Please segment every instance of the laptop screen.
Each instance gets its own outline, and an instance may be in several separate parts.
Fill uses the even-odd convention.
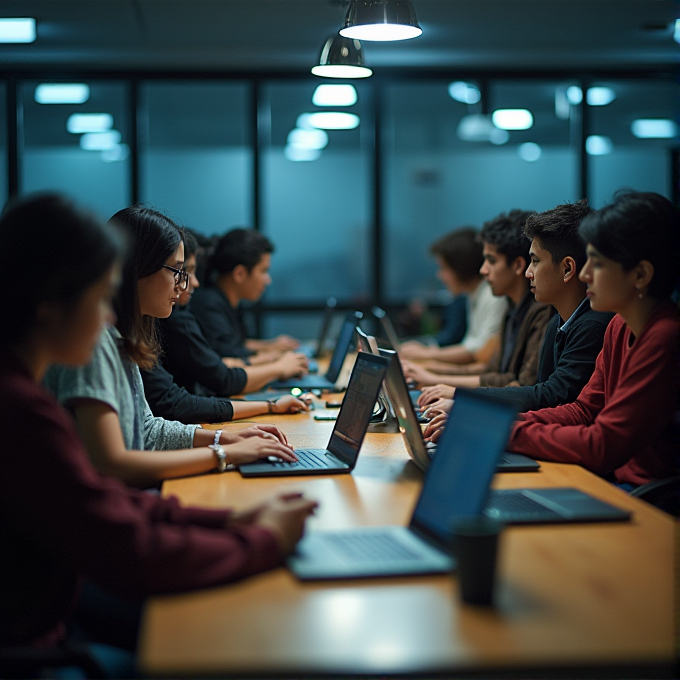
[[[355,362],[340,412],[331,436],[328,449],[348,464],[354,463],[368,426],[373,410],[387,367],[387,360],[360,352]]]
[[[363,315],[359,312],[350,312],[347,315],[343,324],[326,374],[326,378],[333,383],[337,381],[354,334],[356,325],[358,324]]]
[[[480,391],[457,389],[453,408],[444,432],[437,442],[437,451],[426,473],[422,491],[411,520],[411,527],[433,540],[437,545],[448,549],[451,535],[451,524],[455,517],[480,515],[485,505],[489,487],[501,454],[505,449],[516,413],[512,407],[486,396]]]

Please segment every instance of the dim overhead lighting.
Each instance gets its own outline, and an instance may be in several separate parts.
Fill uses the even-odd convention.
[[[541,156],[542,150],[539,144],[532,142],[527,142],[519,145],[518,150],[520,157],[524,160],[528,162],[534,162],[538,160]]]
[[[322,84],[317,87],[312,98],[312,103],[317,106],[353,106],[357,101],[357,92],[353,85],[349,84]]]
[[[312,68],[312,74],[322,77],[350,79],[371,77],[373,71],[364,65],[363,49],[360,41],[336,35],[328,38],[322,49],[318,64]]]
[[[509,135],[507,131],[498,129],[493,123],[489,115],[479,114],[469,114],[461,118],[458,124],[456,132],[458,137],[463,141],[476,142],[491,142],[495,144],[502,144],[508,141]]]
[[[339,32],[342,37],[368,41],[396,41],[410,39],[420,36],[422,32],[417,20],[414,8],[409,0],[351,0],[345,19],[344,26]]]
[[[33,43],[36,39],[36,20],[33,18],[4,18],[0,20],[0,43]]]
[[[322,149],[326,147],[328,143],[328,134],[323,129],[308,129],[294,128],[289,134],[287,140],[288,145],[310,149]]]
[[[533,124],[533,116],[527,109],[497,109],[492,115],[492,121],[495,126],[501,129],[508,130],[525,130],[531,128]]]
[[[34,93],[34,98],[37,103],[44,104],[81,104],[88,101],[90,94],[90,89],[87,84],[77,83],[45,83],[37,86]]]
[[[286,159],[295,162],[306,162],[317,160],[321,155],[321,151],[318,149],[303,148],[293,145],[287,145],[284,149],[284,155]]]
[[[586,101],[591,106],[605,106],[616,100],[616,94],[611,88],[598,86],[588,88],[586,95]]]
[[[80,139],[80,146],[82,150],[101,151],[111,149],[120,144],[122,136],[120,132],[116,130],[111,130],[103,132],[94,132],[84,134]]]
[[[79,114],[71,114],[67,120],[67,132],[75,134],[80,134],[94,132],[100,132],[110,130],[113,126],[113,115],[106,113],[93,113]]]
[[[344,129],[353,129],[359,126],[360,120],[356,114],[344,112],[317,112],[306,114],[304,121],[307,125],[314,128],[339,130]]]
[[[674,33],[673,37],[675,41],[675,42],[680,43],[680,19],[676,19],[675,21],[674,28]]]
[[[641,139],[669,139],[678,136],[678,126],[672,119],[637,119],[632,122],[631,127],[631,131],[634,136]]]
[[[466,104],[477,104],[481,99],[481,94],[479,89],[475,86],[465,82],[457,81],[449,84],[448,89],[449,95],[456,101]]]
[[[595,135],[587,137],[585,146],[587,154],[595,156],[598,155],[606,155],[611,153],[613,149],[613,145],[610,137]]]
[[[129,146],[126,144],[118,144],[109,148],[102,150],[101,155],[103,161],[109,163],[122,161],[128,158],[129,154]]]
[[[574,106],[578,105],[582,102],[583,98],[583,93],[581,88],[577,86],[573,85],[567,88],[566,92],[566,96],[569,103]]]

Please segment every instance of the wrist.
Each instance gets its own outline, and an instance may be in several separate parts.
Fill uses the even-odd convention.
[[[267,407],[267,413],[270,414],[274,414],[276,413],[275,408],[275,402],[270,400],[266,401]]]

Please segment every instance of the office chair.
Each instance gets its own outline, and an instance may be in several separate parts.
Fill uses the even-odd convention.
[[[652,481],[645,484],[631,491],[630,495],[641,499],[653,505],[659,509],[677,518],[680,517],[680,474],[665,479]]]

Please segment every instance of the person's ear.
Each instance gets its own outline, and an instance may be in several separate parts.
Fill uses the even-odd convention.
[[[561,270],[563,274],[563,280],[565,284],[578,276],[578,269],[575,260],[571,256],[567,256],[562,260],[561,265]]]
[[[652,263],[647,260],[641,260],[632,271],[634,285],[637,291],[644,293],[652,281],[654,274],[654,267]]]
[[[515,275],[523,277],[528,267],[528,264],[524,257],[520,256],[516,257],[511,265],[513,271]]]
[[[247,277],[248,273],[247,268],[242,264],[238,264],[232,271],[232,275],[233,279],[236,284],[240,284],[244,282]]]

